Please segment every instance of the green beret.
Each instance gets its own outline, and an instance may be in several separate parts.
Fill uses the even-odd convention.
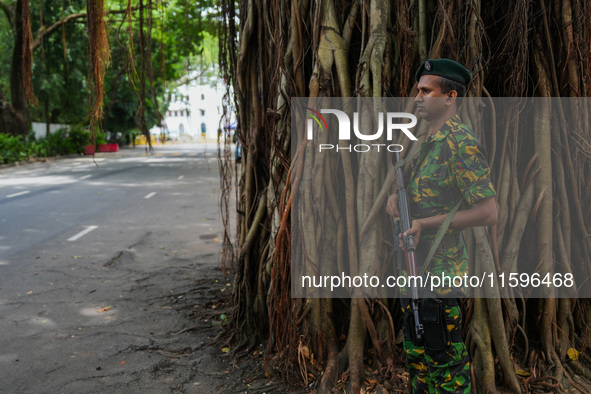
[[[417,70],[415,76],[417,83],[422,75],[434,75],[441,76],[466,85],[471,81],[471,72],[459,63],[449,59],[442,58],[440,59],[429,59],[424,61]]]

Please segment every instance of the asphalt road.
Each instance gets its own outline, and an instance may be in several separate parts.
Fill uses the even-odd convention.
[[[153,222],[155,218],[160,218],[159,211],[168,211],[162,206],[173,204],[183,195],[193,194],[196,189],[210,184],[215,190],[219,184],[215,146],[200,145],[180,145],[157,148],[153,155],[145,155],[143,148],[124,150],[119,153],[103,154],[95,159],[97,165],[89,157],[59,160],[51,163],[41,163],[0,170],[0,264],[10,266],[10,260],[17,259],[20,253],[47,243],[74,246],[64,242],[90,226],[97,226],[93,234],[88,233],[84,241],[81,236],[78,242],[86,242],[90,239],[115,233],[124,234],[123,238],[128,238],[140,228]],[[209,176],[198,173],[199,169],[211,170]],[[3,276],[13,269],[8,267]]]
[[[188,289],[206,274],[198,272],[201,266],[218,266],[221,234],[218,206],[219,181],[216,146],[200,144],[157,147],[154,154],[146,155],[144,148],[126,149],[116,153],[97,154],[95,165],[90,157],[77,157],[0,169],[0,392],[93,392],[139,390],[157,393],[171,388],[165,384],[189,384],[191,375],[149,383],[154,374],[154,343],[172,343],[170,333],[184,327],[173,310],[155,300],[175,293],[180,288]]]

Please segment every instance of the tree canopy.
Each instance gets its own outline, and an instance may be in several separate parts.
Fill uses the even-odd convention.
[[[109,131],[128,132],[139,127],[145,131],[159,122],[168,105],[167,90],[173,89],[182,77],[196,70],[200,73],[211,72],[211,61],[216,55],[217,19],[213,1],[161,0],[121,1],[105,0],[103,7],[109,63],[105,70],[104,83],[102,129]],[[18,135],[26,134],[31,121],[72,124],[89,122],[89,112],[93,102],[91,94],[93,90],[90,68],[93,51],[89,40],[88,5],[85,0],[21,2],[23,1],[0,1],[0,7],[5,13],[0,19],[0,96],[5,97],[0,114],[5,121],[0,123],[0,132]],[[26,37],[26,18],[30,23],[30,45],[32,57],[31,78],[35,99],[15,102],[14,93],[24,91],[27,79],[14,73],[14,66],[26,58],[26,51],[19,50],[22,37]],[[10,107],[20,115],[21,123],[10,122]],[[25,8],[25,16],[18,16]]]

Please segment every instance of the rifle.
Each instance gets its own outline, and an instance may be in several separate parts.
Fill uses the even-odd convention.
[[[400,214],[400,219],[395,222],[394,227],[395,236],[394,247],[397,252],[399,249],[399,235],[411,228],[411,216],[408,198],[407,191],[404,185],[403,176],[402,165],[396,165],[395,178],[397,182],[398,196],[398,206]],[[405,246],[404,250],[407,274],[409,276],[418,276],[418,271],[415,250],[414,236],[410,234],[406,236],[402,236],[403,245]],[[421,343],[424,332],[423,326],[419,318],[419,299],[418,290],[416,285],[416,281],[408,281],[410,286],[411,300],[414,315],[415,331],[417,343]],[[396,164],[400,163],[400,159],[399,152],[395,152]]]

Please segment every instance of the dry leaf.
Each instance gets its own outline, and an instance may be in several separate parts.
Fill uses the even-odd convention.
[[[308,347],[306,346],[302,346],[302,352],[305,358],[309,358],[310,352]]]
[[[570,359],[575,361],[579,359],[580,352],[577,350],[573,348],[569,348],[567,351],[567,354]]]
[[[530,372],[516,368],[515,371],[517,375],[524,376],[530,376],[531,374]]]

